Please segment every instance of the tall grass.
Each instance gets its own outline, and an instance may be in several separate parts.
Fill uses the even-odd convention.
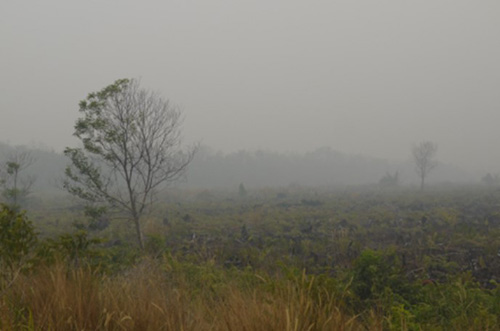
[[[63,263],[39,266],[29,274],[22,274],[0,292],[0,330],[232,330],[294,330],[416,330],[439,329],[472,330],[499,330],[498,313],[500,290],[484,291],[463,280],[447,284],[437,284],[421,287],[415,303],[411,305],[396,302],[388,306],[375,306],[371,308],[353,307],[357,300],[352,301],[353,292],[351,283],[343,283],[324,275],[311,275],[291,269],[274,276],[252,270],[224,269],[211,263],[199,264],[175,261],[171,258],[158,259],[145,259],[126,271],[110,276],[94,268]]]
[[[293,280],[262,279],[261,286],[245,287],[230,277],[219,279],[219,287],[206,287],[203,292],[196,292],[192,280],[194,275],[187,275],[177,270],[173,272],[154,261],[146,260],[125,274],[109,277],[85,267],[69,268],[63,263],[41,267],[31,274],[20,276],[14,285],[6,290],[0,302],[0,329],[5,330],[282,330],[357,330],[364,329],[355,316],[346,315],[336,303],[334,296],[327,293],[319,293],[314,287],[314,280],[303,279]]]

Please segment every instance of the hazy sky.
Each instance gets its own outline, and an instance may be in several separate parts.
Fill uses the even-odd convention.
[[[59,150],[76,143],[72,135],[74,122],[78,115],[78,101],[121,77],[141,78],[143,86],[156,90],[181,106],[185,113],[184,136],[187,142],[201,141],[217,150],[262,149],[274,151],[304,151],[326,146],[342,151],[399,160],[409,159],[411,143],[431,139],[439,144],[439,159],[471,170],[500,172],[500,0],[418,0],[410,1],[392,0],[298,1],[294,0],[238,1],[208,0],[146,1],[72,1],[64,0],[26,1],[0,0],[0,141],[18,144],[41,143]]]

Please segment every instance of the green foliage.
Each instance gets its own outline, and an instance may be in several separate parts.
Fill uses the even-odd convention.
[[[74,233],[70,233],[61,235],[56,239],[48,239],[38,248],[38,256],[43,260],[50,263],[54,263],[56,260],[64,259],[74,266],[79,266],[83,262],[94,264],[98,264],[100,259],[104,253],[93,246],[102,242],[102,239],[96,238],[89,238],[87,232],[83,230],[79,230]]]
[[[409,309],[403,304],[394,304],[388,313],[388,316],[386,320],[387,324],[387,329],[392,330],[420,330],[419,326],[416,322],[415,317]]]
[[[137,223],[141,208],[139,198],[132,188],[132,182],[136,188],[138,179],[135,175],[142,170],[139,165],[141,158],[138,145],[137,134],[134,123],[140,120],[136,117],[137,109],[131,109],[122,112],[120,108],[134,107],[134,104],[126,104],[126,92],[131,82],[127,79],[120,79],[98,92],[90,93],[87,98],[79,103],[80,112],[84,115],[76,121],[74,135],[82,141],[84,148],[66,148],[64,154],[71,159],[71,165],[66,168],[65,175],[64,188],[70,193],[84,200],[89,204],[86,208],[86,213],[94,220],[105,212],[106,205],[117,208],[128,213]],[[128,192],[121,192],[122,186],[128,187]],[[142,238],[142,232],[138,236]]]
[[[368,307],[376,305],[382,308],[389,307],[395,302],[406,304],[411,297],[413,290],[411,285],[405,277],[398,259],[394,252],[383,253],[367,249],[363,251],[359,257],[355,260],[351,273],[351,285],[350,287],[355,295],[354,305],[359,308],[364,306]]]
[[[50,260],[64,261],[74,269],[75,265],[98,266],[96,275],[107,274],[102,283],[108,281],[111,285],[117,278],[130,279],[156,265],[160,270],[154,281],[187,291],[189,302],[223,302],[236,291],[262,297],[269,307],[298,303],[304,306],[306,314],[319,307],[346,314],[369,329],[400,330],[496,330],[500,328],[500,287],[497,282],[500,269],[500,217],[498,211],[499,192],[488,190],[481,191],[431,192],[425,195],[412,192],[381,190],[375,192],[346,192],[317,195],[309,192],[291,193],[286,197],[277,197],[272,191],[260,196],[256,192],[246,199],[238,199],[238,192],[232,192],[231,199],[194,199],[176,200],[169,196],[169,200],[150,215],[145,231],[145,250],[141,252],[114,227],[123,223],[113,223],[99,234],[120,237],[103,245],[84,232],[62,235],[44,242],[39,250],[44,258],[34,262],[49,264]],[[316,200],[322,204],[310,205],[303,201]],[[78,209],[79,216],[85,211]]]
[[[165,237],[159,234],[153,234],[149,235],[145,244],[145,252],[150,256],[155,258],[159,257],[163,254],[166,249],[166,244]]]
[[[0,259],[2,268],[12,269],[21,266],[29,256],[37,242],[37,236],[33,226],[24,213],[20,213],[12,209],[5,205],[0,205]]]
[[[64,153],[71,159],[72,165],[75,167],[66,167],[65,174],[69,180],[64,182],[64,188],[68,190],[69,193],[89,202],[94,203],[108,200],[104,183],[99,168],[90,162],[81,149],[75,148],[67,148]]]
[[[7,173],[10,175],[14,175],[18,173],[20,169],[21,168],[19,163],[10,161],[6,163],[7,167]]]
[[[487,291],[483,289],[479,288],[477,284],[470,280],[470,275],[464,274],[450,282],[439,284],[434,284],[421,287],[415,297],[415,304],[411,307],[412,313],[416,321],[420,321],[419,325],[423,329],[427,329],[433,325],[440,325],[446,328],[461,328],[468,324],[472,329],[483,330],[494,329],[499,326],[500,306],[500,302],[499,287],[492,291]]]

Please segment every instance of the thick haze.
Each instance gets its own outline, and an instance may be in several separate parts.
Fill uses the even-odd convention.
[[[438,157],[440,161],[454,164],[470,171],[499,173],[500,166],[500,0],[342,1],[225,1],[219,0],[205,1],[15,1],[1,0],[0,5],[0,141],[16,144],[41,143],[60,151],[67,145],[77,144],[72,135],[74,122],[78,115],[78,100],[120,78],[142,78],[142,86],[155,89],[181,106],[185,113],[184,136],[187,142],[201,141],[217,150],[229,152],[242,149],[303,152],[326,146],[344,152],[397,160],[409,159],[411,144],[422,140],[433,140],[439,144]]]

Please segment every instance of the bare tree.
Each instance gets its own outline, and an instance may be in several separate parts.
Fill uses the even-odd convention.
[[[412,146],[412,153],[415,165],[415,170],[420,179],[420,189],[423,190],[424,186],[425,180],[430,172],[437,166],[437,161],[436,163],[435,158],[437,151],[437,144],[429,141],[424,141]]]
[[[65,153],[71,160],[71,165],[66,168],[64,186],[70,193],[83,199],[92,205],[101,207],[110,207],[122,213],[134,224],[139,245],[144,249],[144,242],[141,224],[142,217],[146,211],[155,201],[158,191],[167,184],[180,178],[193,158],[196,147],[182,149],[180,130],[182,120],[180,111],[167,100],[155,93],[141,88],[136,80],[121,79],[98,92],[90,93],[86,99],[80,102],[80,112],[84,115],[76,122],[74,135],[82,141],[83,148],[66,148]]]
[[[31,192],[31,189],[36,179],[34,176],[27,175],[23,175],[22,172],[32,165],[36,160],[29,151],[17,148],[7,155],[4,165],[0,170],[0,183],[3,188],[2,193],[10,207],[14,210],[18,210],[22,202],[28,197]]]

